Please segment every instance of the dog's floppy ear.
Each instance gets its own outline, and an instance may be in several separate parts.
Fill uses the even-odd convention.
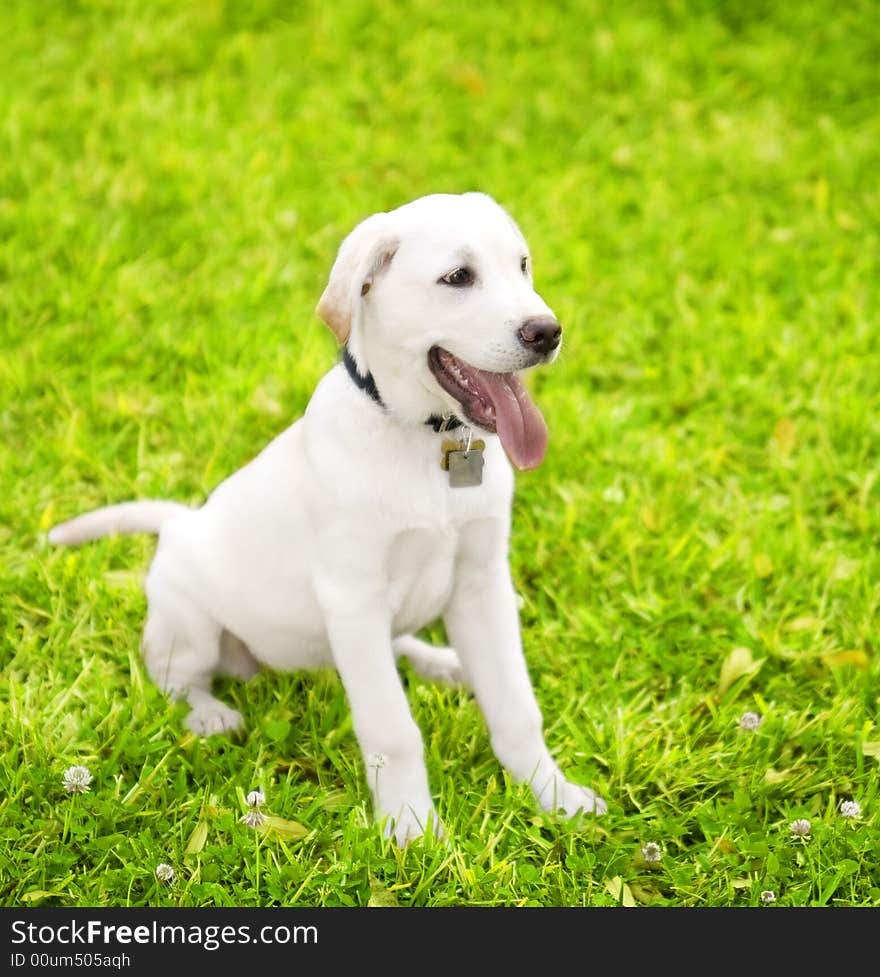
[[[340,343],[345,343],[350,335],[362,298],[368,291],[375,277],[390,263],[398,246],[398,240],[392,231],[389,216],[385,213],[377,213],[363,220],[343,241],[331,270],[328,282],[316,308],[317,314],[332,330]]]

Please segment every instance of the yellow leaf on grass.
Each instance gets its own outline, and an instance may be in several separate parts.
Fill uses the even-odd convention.
[[[789,631],[799,631],[820,630],[824,625],[824,621],[820,618],[809,616],[799,616],[786,623],[785,628]]]
[[[862,742],[862,751],[863,755],[872,757],[880,763],[880,741]]]
[[[635,898],[629,886],[623,880],[620,876],[616,876],[606,881],[605,888],[619,904],[625,907],[633,907],[637,904]]]
[[[774,428],[773,437],[778,448],[783,455],[787,455],[791,453],[796,443],[796,433],[794,423],[788,417],[783,417],[777,423]]]
[[[648,885],[642,885],[638,883],[631,883],[630,888],[635,898],[640,903],[644,905],[650,905],[661,895],[654,888]]]
[[[772,575],[774,569],[772,561],[768,555],[764,553],[759,553],[754,556],[753,561],[753,566],[759,578],[765,579]]]
[[[139,570],[126,570],[118,569],[104,572],[102,576],[108,587],[128,590],[131,589],[142,590],[144,582],[144,574]]]
[[[199,821],[191,834],[184,851],[184,855],[200,853],[204,848],[207,840],[208,832],[208,824],[204,821]]]
[[[869,663],[868,655],[863,650],[844,650],[844,651],[828,653],[821,656],[824,663],[831,667],[839,667],[845,665],[852,665],[857,668],[862,669],[866,669]]]
[[[343,807],[348,807],[350,803],[349,793],[341,789],[327,791],[320,800],[320,806],[326,810],[332,810]]]
[[[765,772],[764,777],[764,782],[769,785],[773,785],[781,783],[788,779],[790,775],[790,770],[777,770],[770,766]]]
[[[65,896],[66,893],[48,890],[30,890],[22,895],[22,900],[26,902],[32,902],[47,898]]]
[[[457,66],[453,73],[453,80],[455,84],[469,95],[476,97],[482,96],[485,94],[487,86],[485,77],[478,68],[471,64],[462,64]]]
[[[305,826],[298,822],[270,815],[266,819],[264,826],[265,831],[273,831],[286,838],[297,839],[305,837],[310,831]]]
[[[828,207],[829,193],[829,183],[823,175],[816,180],[815,189],[815,202],[816,210],[820,213],[825,213]]]
[[[395,893],[376,880],[371,880],[370,885],[370,896],[368,902],[368,907],[398,907],[399,903]]]
[[[763,663],[764,659],[755,660],[750,649],[746,647],[735,647],[728,655],[722,664],[718,687],[718,695],[723,696],[728,689],[739,679],[752,676],[759,670]]]

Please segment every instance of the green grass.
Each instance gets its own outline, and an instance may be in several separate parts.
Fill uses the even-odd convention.
[[[757,906],[765,889],[782,905],[880,906],[878,606],[880,602],[880,347],[878,241],[880,210],[880,24],[873,3],[568,2],[541,6],[461,3],[55,2],[8,1],[0,11],[0,609],[0,811],[0,897],[5,905],[580,905]],[[244,713],[249,730],[237,740],[195,738],[144,675],[138,649],[151,538],[111,539],[70,552],[46,546],[50,523],[97,505],[143,495],[197,502],[303,411],[313,386],[337,356],[333,338],[312,314],[340,239],[362,217],[432,191],[487,190],[515,214],[532,246],[537,284],[566,327],[564,355],[531,383],[552,431],[547,463],[518,480],[512,550],[527,655],[551,747],[571,776],[594,785],[611,803],[605,819],[570,826],[535,812],[526,789],[509,783],[492,755],[482,720],[468,696],[405,677],[449,843],[393,848],[370,824],[369,796],[341,686],[334,675],[265,675],[222,691]],[[246,792],[262,787],[268,813],[301,826],[261,833],[240,823]],[[88,794],[65,794],[63,770],[80,762],[95,776]],[[648,866],[639,853],[649,841],[662,845],[662,861]],[[790,837],[793,819],[811,820],[809,841]],[[747,710],[764,717],[755,732],[738,726]],[[840,801],[859,801],[861,818],[841,817]],[[155,880],[159,862],[175,867],[171,886]]]

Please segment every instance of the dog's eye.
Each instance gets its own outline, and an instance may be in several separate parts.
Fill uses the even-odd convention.
[[[521,271],[523,275],[527,275],[529,270],[529,261],[528,256],[523,256],[521,259]]]
[[[468,267],[458,267],[440,279],[442,283],[456,287],[465,287],[473,284],[474,280],[473,272]]]

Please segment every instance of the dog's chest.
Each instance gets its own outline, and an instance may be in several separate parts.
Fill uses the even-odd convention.
[[[390,547],[388,567],[389,597],[395,634],[410,633],[428,624],[439,616],[448,602],[453,586],[458,535],[454,530],[426,529],[411,529],[398,533]]]

